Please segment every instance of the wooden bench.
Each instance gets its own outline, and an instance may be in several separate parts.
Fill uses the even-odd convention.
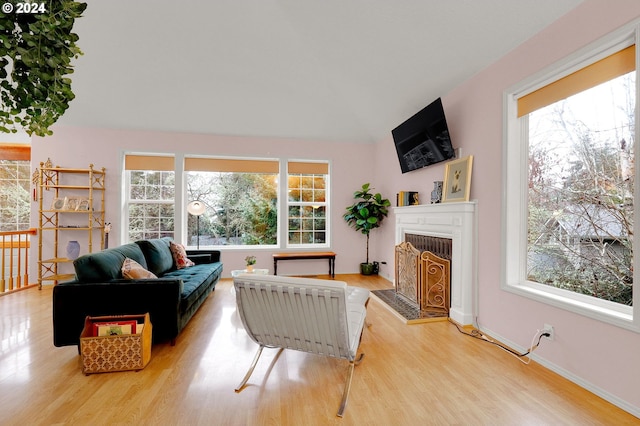
[[[324,259],[328,259],[329,265],[329,274],[331,277],[335,277],[335,260],[336,254],[333,252],[291,252],[287,253],[273,253],[274,269],[274,275],[277,275],[277,267],[278,261],[291,260],[303,260]]]

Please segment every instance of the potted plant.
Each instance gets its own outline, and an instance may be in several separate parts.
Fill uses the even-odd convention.
[[[254,256],[247,256],[246,258],[245,256],[246,268],[247,272],[252,272],[255,264],[256,262],[256,257]]]
[[[349,226],[360,232],[366,236],[366,262],[360,264],[360,270],[363,275],[369,275],[373,273],[375,264],[369,263],[369,238],[371,230],[380,227],[383,220],[388,214],[388,208],[391,204],[389,200],[382,197],[381,193],[371,194],[370,183],[365,183],[360,190],[354,192],[355,203],[346,208],[346,212],[343,216]]]

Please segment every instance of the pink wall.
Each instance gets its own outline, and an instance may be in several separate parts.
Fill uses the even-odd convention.
[[[533,333],[545,323],[554,324],[556,341],[546,343],[536,352],[544,363],[582,385],[640,417],[640,366],[636,360],[640,349],[640,335],[505,292],[500,289],[502,94],[506,88],[640,15],[640,3],[635,0],[586,0],[583,4],[496,63],[442,98],[453,139],[464,155],[475,155],[471,197],[479,202],[479,324],[485,330],[526,348]],[[68,167],[85,167],[91,162],[107,168],[107,218],[118,225],[120,214],[120,157],[123,150],[160,151],[206,154],[329,159],[332,163],[332,249],[338,254],[337,273],[354,273],[364,257],[364,237],[348,228],[341,217],[345,206],[352,203],[352,193],[367,181],[391,201],[399,190],[418,190],[423,201],[427,203],[434,180],[443,180],[444,164],[402,175],[390,137],[378,143],[373,154],[368,146],[356,144],[316,144],[312,141],[244,138],[192,134],[57,127],[53,136],[45,139],[34,138],[32,158],[45,161],[48,156],[57,164]],[[372,260],[387,261],[380,273],[388,278],[393,276],[394,216],[392,212],[385,224],[371,235]],[[296,262],[285,267],[284,274],[324,272],[325,264]],[[244,251],[225,250],[223,254],[226,277],[230,270],[243,267]],[[271,267],[271,250],[256,251],[258,266]],[[110,241],[112,246],[119,243],[116,232]]]
[[[245,138],[193,134],[83,128],[55,127],[53,136],[43,138],[34,138],[32,145],[33,168],[38,167],[40,162],[50,158],[55,165],[86,168],[91,163],[107,169],[106,220],[112,222],[114,231],[109,238],[110,247],[120,244],[119,229],[121,225],[120,217],[121,163],[122,153],[126,151],[159,152],[212,155],[225,155],[274,158],[285,157],[300,159],[325,159],[331,162],[332,207],[331,214],[333,228],[331,249],[337,253],[336,273],[356,273],[365,256],[365,241],[363,236],[349,228],[341,217],[345,208],[352,203],[352,193],[371,178],[371,169],[374,153],[370,145],[356,144],[331,144],[285,139],[267,139]],[[318,260],[307,262],[301,261],[281,263],[278,271],[285,274],[327,274],[329,264],[325,261]],[[231,270],[244,268],[244,258],[247,254],[247,250],[224,250],[223,257],[225,268],[224,276],[229,276]],[[272,269],[271,250],[250,250],[258,258],[257,267]],[[37,224],[37,213],[35,207],[31,222]]]
[[[462,147],[462,156],[474,154],[474,163],[471,198],[479,201],[479,301],[478,324],[487,332],[525,347],[529,346],[531,337],[545,322],[555,327],[555,341],[545,343],[535,352],[546,365],[640,417],[640,365],[637,361],[640,350],[640,335],[632,332],[524,298],[501,290],[500,285],[502,158],[502,97],[505,89],[630,21],[640,16],[640,2],[633,0],[620,1],[593,0],[587,1],[497,62],[451,92],[443,95],[443,102],[454,145]],[[443,179],[444,166],[434,166],[401,176],[398,165],[389,163],[388,159],[394,155],[391,139],[379,143],[377,153],[377,169],[383,171],[377,180],[385,183],[378,188],[390,194],[402,190],[420,190],[423,202],[427,202],[433,181]],[[383,229],[384,238],[376,239],[376,252],[379,258],[393,259],[393,247],[385,241],[393,241],[394,232],[391,226]]]

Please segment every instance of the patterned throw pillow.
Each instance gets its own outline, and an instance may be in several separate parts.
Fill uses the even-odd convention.
[[[123,277],[127,279],[134,279],[157,278],[157,276],[151,272],[147,270],[134,260],[129,258],[126,258],[121,269]]]
[[[183,245],[170,241],[170,247],[176,267],[177,269],[181,269],[195,265],[195,263],[189,259],[188,259],[186,251]]]

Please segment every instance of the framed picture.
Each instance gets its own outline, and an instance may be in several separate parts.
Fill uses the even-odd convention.
[[[67,197],[63,197],[59,198],[57,197],[52,200],[51,209],[57,211],[61,211],[65,210],[66,202],[67,204]]]
[[[445,172],[442,202],[458,202],[469,201],[471,177],[472,171],[473,156],[469,156],[448,162],[445,166]]]
[[[67,197],[66,202],[64,210],[69,211],[76,211],[78,207],[78,206],[82,199],[81,198],[73,197]]]
[[[90,210],[89,205],[89,200],[83,198],[82,200],[81,198],[77,206],[76,211],[88,211]]]

